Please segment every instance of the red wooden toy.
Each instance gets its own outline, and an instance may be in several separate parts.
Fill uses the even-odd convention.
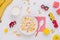
[[[43,5],[41,5],[41,7],[43,10],[45,6]]]
[[[56,13],[60,15],[60,8],[55,12],[58,12]]]
[[[42,6],[40,7],[46,11],[50,8],[49,7],[44,5],[40,5]]]
[[[44,9],[47,11],[49,9],[48,5],[47,7],[46,5]]]
[[[56,20],[53,20],[54,27],[57,28],[58,28],[58,25]]]
[[[59,2],[56,2],[56,0],[53,4],[54,9],[55,8],[58,8],[59,6]]]
[[[10,23],[9,26],[10,28],[14,26],[16,23],[16,21],[14,21]]]

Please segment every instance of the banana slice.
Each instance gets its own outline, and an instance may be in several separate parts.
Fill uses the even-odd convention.
[[[12,1],[13,0],[0,0],[0,19],[2,18],[3,13],[6,8]],[[1,21],[2,20],[0,20],[0,21]]]
[[[4,2],[6,0],[0,0],[0,7]]]

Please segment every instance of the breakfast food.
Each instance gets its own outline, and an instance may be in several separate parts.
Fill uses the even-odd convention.
[[[30,34],[29,33],[35,32],[34,31],[36,30],[37,24],[36,26],[36,21],[33,17],[27,16],[23,17],[23,18],[20,24],[20,28],[22,32]]]
[[[31,8],[27,7],[26,12],[28,14],[30,14],[30,9]]]
[[[8,5],[13,1],[11,0],[0,0],[0,19],[1,19],[2,16],[4,11]],[[0,20],[0,21],[1,21],[2,20]]]
[[[6,0],[0,0],[0,7],[4,2]]]
[[[57,34],[56,34],[53,36],[53,40],[60,40],[60,36]]]

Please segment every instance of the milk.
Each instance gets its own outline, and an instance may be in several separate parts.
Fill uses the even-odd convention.
[[[13,7],[11,10],[11,14],[14,16],[18,16],[19,15],[21,11],[19,7]]]

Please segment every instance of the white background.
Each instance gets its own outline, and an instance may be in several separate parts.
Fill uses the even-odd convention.
[[[17,37],[11,32],[14,30],[18,30],[18,26],[20,25],[16,24],[14,28],[10,29],[9,26],[9,24],[12,20],[11,16],[11,12],[10,12],[12,9],[12,7],[17,6],[21,8],[21,7],[23,8],[19,11],[21,11],[20,16],[19,16],[15,19],[17,22],[18,24],[20,20],[20,18],[23,14],[26,15],[25,9],[27,8],[25,7],[30,7],[31,13],[30,15],[35,16],[45,16],[46,18],[46,27],[50,29],[54,28],[52,23],[51,22],[51,21],[48,15],[50,13],[48,12],[53,12],[54,15],[58,23],[59,24],[60,24],[60,20],[60,15],[57,15],[56,10],[59,8],[55,9],[53,7],[53,2],[55,1],[59,1],[60,4],[60,1],[58,0],[30,0],[31,5],[23,4],[24,0],[13,0],[13,2],[8,6],[4,12],[2,19],[2,23],[0,23],[0,40],[52,40],[52,36],[57,33],[58,34],[60,35],[60,25],[59,26],[59,28],[54,30],[56,31],[52,34],[51,32],[50,35],[46,36],[42,33],[39,33],[37,37],[33,36],[35,35],[29,36],[25,36]],[[49,10],[47,11],[45,11],[38,7],[43,4],[49,6]],[[4,28],[9,28],[9,31],[6,35],[4,32]],[[37,10],[40,10],[41,14],[39,14],[38,15]],[[33,5],[33,2],[36,2],[36,5]]]

